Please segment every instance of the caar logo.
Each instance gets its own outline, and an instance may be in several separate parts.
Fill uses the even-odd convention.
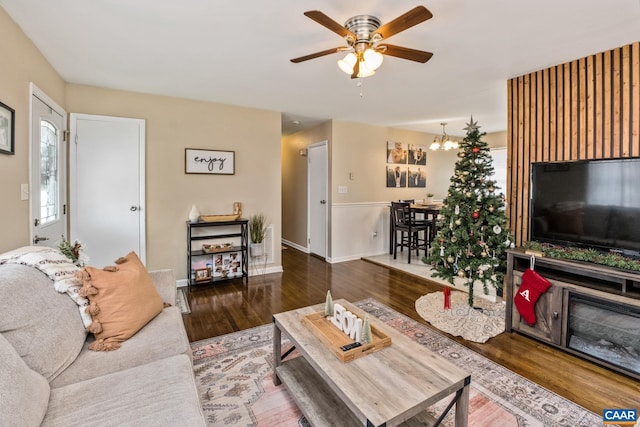
[[[637,418],[637,409],[603,409],[603,421],[605,425],[611,424],[626,425],[634,425],[638,419]]]

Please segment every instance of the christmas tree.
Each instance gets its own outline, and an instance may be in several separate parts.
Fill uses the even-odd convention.
[[[506,251],[511,245],[510,236],[506,226],[507,220],[504,207],[504,201],[496,186],[496,181],[491,179],[494,170],[487,143],[480,139],[487,133],[480,133],[477,124],[472,117],[466,128],[467,135],[460,144],[460,149],[449,189],[437,221],[438,233],[431,247],[429,256],[424,261],[431,264],[434,269],[432,276],[446,279],[453,284],[456,277],[464,278],[469,290],[469,305],[473,307],[473,289],[475,283],[481,283],[485,294],[488,293],[488,285],[494,286],[501,293],[506,263]]]

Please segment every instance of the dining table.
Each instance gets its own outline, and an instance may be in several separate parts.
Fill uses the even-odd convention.
[[[425,202],[421,203],[411,203],[409,207],[411,215],[420,214],[424,215],[424,219],[431,220],[431,225],[429,228],[430,237],[428,242],[433,242],[437,234],[437,218],[442,207],[443,203],[441,202]],[[393,235],[395,232],[393,217],[390,207],[390,223],[389,231],[390,229],[389,240],[389,254],[393,254],[393,241],[394,243]]]

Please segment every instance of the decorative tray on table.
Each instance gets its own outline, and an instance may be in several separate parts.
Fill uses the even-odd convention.
[[[353,340],[332,324],[331,320],[325,317],[324,310],[307,315],[302,318],[302,323],[319,339],[330,349],[335,356],[343,362],[348,362],[383,349],[391,345],[391,338],[385,334],[375,326],[371,325],[371,335],[372,339],[370,343],[364,343],[360,346],[349,350],[344,351],[340,348],[345,345],[353,343]]]
[[[202,249],[204,253],[213,253],[226,251],[230,249],[233,245],[232,243],[224,243],[220,244],[204,244],[202,245]]]
[[[229,221],[233,221],[237,220],[240,216],[240,214],[223,214],[221,215],[201,215],[199,216],[199,220],[203,222],[212,222]]]

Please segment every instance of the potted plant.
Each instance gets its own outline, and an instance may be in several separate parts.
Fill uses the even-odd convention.
[[[427,193],[426,196],[426,202],[432,202],[433,200],[434,194],[432,193]]]
[[[251,243],[250,246],[251,256],[262,256],[264,253],[264,239],[267,226],[267,221],[265,215],[261,213],[250,215],[248,225]]]

